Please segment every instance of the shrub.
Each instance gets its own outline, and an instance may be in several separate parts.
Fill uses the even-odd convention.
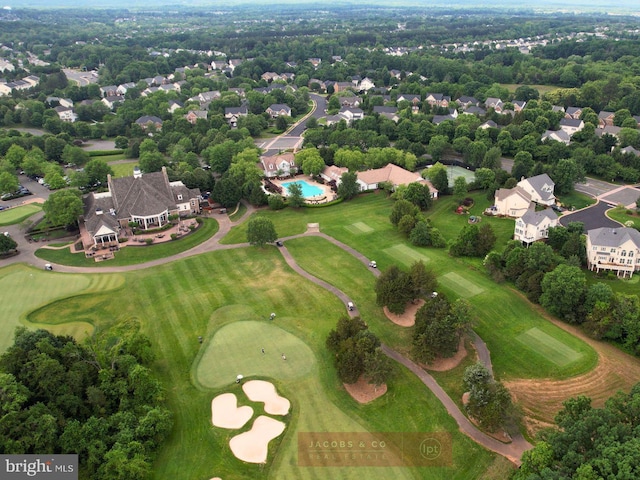
[[[178,237],[179,236],[175,233],[172,233],[170,236],[172,240],[176,240]]]
[[[147,245],[151,245],[153,243],[153,239],[151,238],[147,238],[146,237],[145,242]]]

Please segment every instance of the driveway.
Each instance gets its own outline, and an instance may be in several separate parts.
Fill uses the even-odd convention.
[[[616,228],[621,226],[619,223],[612,220],[604,214],[605,212],[611,208],[606,202],[600,201],[594,205],[581,210],[560,216],[560,224],[566,227],[571,222],[583,222],[585,226],[585,233],[589,230],[603,227],[612,228]]]

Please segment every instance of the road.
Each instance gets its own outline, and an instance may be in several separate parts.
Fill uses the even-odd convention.
[[[313,102],[313,106],[311,112],[293,125],[282,135],[266,141],[261,141],[258,145],[263,151],[263,155],[268,156],[276,155],[284,150],[297,149],[302,145],[303,139],[302,135],[306,127],[307,120],[312,117],[318,119],[324,117],[327,103],[325,98],[316,94],[310,94],[310,97]]]
[[[622,225],[606,216],[605,211],[612,209],[606,202],[600,201],[597,203],[589,207],[561,216],[559,220],[560,224],[566,227],[571,222],[583,222],[585,227],[585,233],[589,230],[602,227],[613,228],[617,228]]]

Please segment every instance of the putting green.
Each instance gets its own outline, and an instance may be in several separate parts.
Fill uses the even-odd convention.
[[[527,347],[559,366],[563,367],[581,358],[582,354],[578,352],[539,329],[534,327],[516,337],[516,339]]]
[[[282,380],[302,377],[315,366],[315,358],[312,351],[302,340],[279,327],[269,320],[259,321],[238,321],[224,326],[218,330],[209,342],[196,367],[195,374],[199,383],[205,387],[218,388],[228,385],[233,382],[238,374],[246,376],[265,376]],[[281,357],[284,352],[286,360]]]
[[[56,334],[65,334],[72,335],[79,339],[93,331],[93,326],[85,322],[78,322],[60,323],[55,325],[33,324],[24,321],[24,317],[27,313],[56,299],[72,296],[82,292],[92,285],[92,277],[84,275],[71,275],[37,270],[20,265],[14,265],[0,271],[0,292],[2,292],[2,318],[0,318],[0,352],[4,352],[13,342],[15,328],[23,324],[36,328],[45,328]],[[58,323],[56,318],[50,323]]]
[[[421,261],[425,263],[431,260],[429,257],[423,254],[416,251],[404,244],[397,244],[382,251],[394,259],[404,264],[405,266],[410,267],[413,263]]]
[[[484,291],[484,288],[481,287],[472,282],[467,280],[455,272],[450,272],[438,278],[438,281],[444,286],[451,290],[460,297],[469,298],[474,296]]]
[[[363,222],[356,222],[356,223],[349,225],[345,226],[345,228],[349,231],[354,234],[367,233],[374,231],[374,228],[370,227],[370,226]]]

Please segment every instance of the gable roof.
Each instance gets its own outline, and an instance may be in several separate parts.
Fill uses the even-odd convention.
[[[528,182],[531,186],[538,194],[542,200],[551,200],[556,197],[554,197],[553,191],[555,184],[549,176],[545,173],[539,175],[525,179],[517,183],[519,185],[524,182]],[[549,185],[552,189],[548,190]]]
[[[495,194],[495,201],[502,201],[511,196],[515,195],[519,196],[528,202],[532,201],[531,195],[527,192],[520,186],[516,186],[515,188],[509,189],[502,188],[497,190]]]
[[[635,244],[636,248],[640,249],[640,232],[635,229],[626,227],[612,228],[604,227],[590,230],[587,233],[590,243],[593,245],[609,247],[617,247],[630,240]]]
[[[533,225],[538,226],[546,219],[551,220],[549,221],[557,220],[558,216],[552,209],[548,208],[540,211],[529,210],[522,215],[519,220],[528,225]]]

